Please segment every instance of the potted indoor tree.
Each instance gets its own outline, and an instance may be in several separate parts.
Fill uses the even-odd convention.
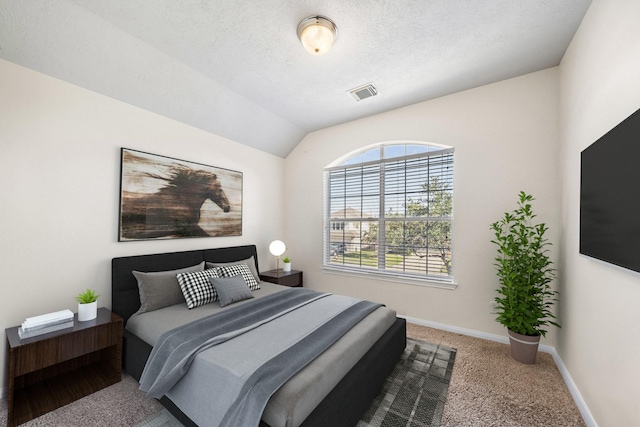
[[[535,362],[540,336],[545,336],[549,325],[560,327],[550,307],[557,301],[557,291],[552,290],[550,283],[555,276],[555,271],[549,258],[547,247],[551,245],[544,236],[548,228],[544,223],[533,224],[534,216],[530,202],[535,199],[521,190],[517,209],[510,213],[506,212],[501,219],[491,224],[495,237],[491,242],[497,245],[498,256],[494,259],[500,284],[497,290],[499,296],[495,298],[497,316],[496,320],[508,329],[512,356],[520,362],[531,364]]]
[[[78,321],[86,321],[95,319],[97,316],[97,300],[100,295],[97,295],[94,290],[88,289],[84,292],[78,294],[75,298],[78,303]]]

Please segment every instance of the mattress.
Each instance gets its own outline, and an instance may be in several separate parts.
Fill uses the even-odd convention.
[[[301,423],[338,383],[343,376],[348,372],[396,320],[395,312],[385,307],[380,307],[354,327],[314,361],[293,377],[271,397],[263,414],[263,420],[271,426],[296,427]],[[127,323],[126,328],[149,344],[154,345],[160,335],[166,331],[188,323],[199,318],[210,315],[251,300],[247,300],[222,308],[216,303],[206,305],[190,310],[183,303],[147,313],[133,315]],[[198,356],[199,362],[193,364],[191,371],[167,394],[175,404],[196,423],[206,426],[206,416],[201,408],[207,408],[207,400],[212,398],[212,393],[204,391],[197,394],[197,398],[183,399],[179,389],[187,387],[203,388],[202,378],[206,376],[207,357],[205,352]],[[285,290],[289,288],[265,282],[260,282],[261,289],[253,292],[255,298]]]

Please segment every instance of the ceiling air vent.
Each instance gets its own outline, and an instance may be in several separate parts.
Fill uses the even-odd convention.
[[[355,100],[358,101],[377,95],[378,91],[376,87],[372,83],[368,83],[368,84],[352,89],[348,91]]]

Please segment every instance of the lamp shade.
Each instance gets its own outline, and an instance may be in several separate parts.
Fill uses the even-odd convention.
[[[270,253],[274,256],[279,257],[286,251],[286,246],[283,241],[278,240],[276,240],[270,243],[269,249]]]
[[[297,30],[297,34],[304,47],[310,54],[317,55],[323,55],[330,49],[337,35],[337,28],[331,19],[321,16],[312,16],[304,19],[299,23]]]

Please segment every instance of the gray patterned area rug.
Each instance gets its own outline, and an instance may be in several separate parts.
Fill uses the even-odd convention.
[[[455,349],[408,338],[405,350],[393,371],[384,383],[383,387],[356,427],[439,427],[456,354]],[[134,427],[179,427],[183,425],[164,409]]]
[[[455,349],[408,338],[405,350],[390,376],[386,380],[381,391],[356,427],[438,427],[441,420],[456,353]]]

